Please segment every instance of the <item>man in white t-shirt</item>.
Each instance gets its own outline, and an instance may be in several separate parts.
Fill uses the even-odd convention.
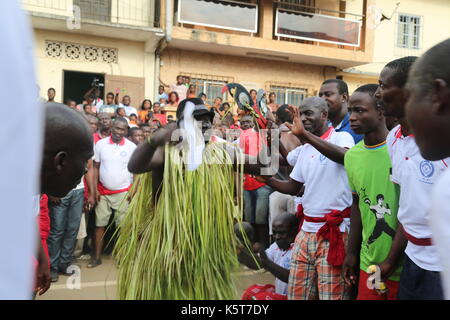
[[[183,81],[183,76],[179,75],[177,77],[177,83],[175,84],[170,85],[170,92],[177,92],[179,99],[179,101],[186,99],[187,95],[188,86],[185,85]]]
[[[438,300],[443,298],[440,274],[442,270],[435,247],[432,242],[432,231],[429,225],[429,211],[431,203],[430,195],[434,184],[446,169],[450,160],[434,161],[425,160],[421,155],[414,136],[411,133],[409,124],[405,116],[405,106],[407,101],[408,93],[405,87],[409,71],[418,57],[404,57],[390,62],[386,65],[380,74],[378,91],[376,95],[382,99],[385,105],[385,116],[395,116],[401,124],[390,131],[386,141],[392,164],[391,180],[400,186],[399,210],[397,216],[403,228],[404,242],[406,246],[405,251],[406,255],[400,280],[398,299],[404,300],[416,300],[429,299]]]
[[[345,245],[348,234],[348,225],[352,198],[344,165],[333,161],[323,155],[308,142],[300,147],[297,161],[288,181],[281,181],[274,178],[264,178],[267,184],[279,191],[286,194],[297,195],[304,184],[305,190],[302,201],[303,209],[302,217],[304,221],[295,242],[288,286],[288,299],[310,300],[318,298],[322,300],[348,299],[350,293],[342,275],[342,263],[345,256]],[[296,108],[291,108],[294,116],[294,125],[290,128],[294,134],[306,129],[313,140],[324,140],[343,149],[348,149],[354,146],[354,141],[351,135],[346,132],[335,132],[334,128],[327,125],[328,107],[326,101],[318,97],[311,97],[304,100],[300,108],[300,115]]]
[[[406,106],[406,117],[415,135],[415,139],[422,155],[427,162],[428,175],[432,174],[431,163],[434,169],[443,168],[450,163],[448,159],[450,155],[450,108],[450,67],[447,60],[450,55],[450,39],[447,39],[428,50],[413,66],[406,86],[411,94]],[[433,188],[428,220],[431,227],[431,236],[441,270],[443,289],[446,299],[450,299],[450,254],[449,250],[450,238],[450,170],[446,169]]]
[[[103,139],[97,142],[94,148],[94,190],[98,190],[97,200],[96,215],[95,244],[95,254],[88,265],[89,269],[95,267],[102,263],[101,258],[105,230],[114,209],[116,226],[118,226],[126,211],[128,206],[126,197],[133,180],[133,176],[127,169],[128,163],[131,156],[136,148],[136,145],[124,137],[127,135],[128,127],[127,121],[123,118],[117,118],[114,122],[111,131],[111,136]]]
[[[122,103],[119,103],[119,107],[122,108],[124,108],[127,118],[128,117],[132,114],[133,114],[137,115],[138,113],[137,109],[131,106],[131,100],[130,96],[126,95],[122,98]],[[118,95],[116,95],[116,98],[118,98]]]

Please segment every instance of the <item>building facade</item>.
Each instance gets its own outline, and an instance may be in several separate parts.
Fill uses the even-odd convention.
[[[158,52],[160,56],[160,80],[166,84],[174,83],[177,75],[189,76],[192,83],[197,85],[197,93],[204,92],[208,97],[209,104],[217,97],[222,97],[221,89],[226,82],[237,82],[243,84],[248,90],[261,88],[277,94],[277,102],[298,105],[307,96],[316,95],[323,81],[337,76],[339,71],[372,62],[373,29],[368,27],[367,21],[371,18],[371,12],[367,10],[375,3],[371,0],[350,1],[328,0],[229,0],[174,0],[171,7],[162,6],[165,15],[169,9],[172,19],[171,26],[164,25],[169,35],[162,45],[163,49]]]
[[[155,93],[155,67],[155,51],[158,43],[164,34],[160,26],[160,9],[159,0],[22,0],[23,8],[28,12],[34,30],[38,80],[41,96],[46,97],[47,88],[53,88],[57,91],[55,101],[62,102],[68,99],[73,99],[79,103],[83,102],[83,95],[91,88],[96,80],[99,85],[102,100],[107,92],[119,92],[121,96],[129,94],[132,98],[132,105],[138,108],[145,97],[153,97]]]
[[[90,88],[94,78],[103,84],[102,93],[119,91],[121,96],[127,94],[132,97],[132,105],[138,107],[144,98],[156,99],[158,84],[174,84],[178,75],[188,76],[196,87],[196,95],[204,91],[210,105],[216,97],[229,98],[220,91],[225,83],[236,82],[243,84],[248,90],[261,88],[277,94],[277,102],[298,105],[307,96],[316,95],[323,80],[331,78],[341,78],[349,84],[350,93],[364,83],[377,83],[379,72],[386,63],[396,58],[409,55],[420,55],[433,45],[449,37],[447,17],[450,13],[450,2],[446,0],[403,0],[399,2],[388,0],[113,0],[21,0],[31,19],[34,30],[39,84],[44,98],[49,87],[56,88],[56,100],[62,102],[69,97],[81,103],[82,94]],[[176,110],[167,110],[173,115]]]
[[[419,56],[436,44],[450,37],[449,25],[450,7],[450,1],[446,0],[404,0],[400,1],[382,0],[376,0],[368,10],[373,17],[369,25],[374,30],[373,47],[373,62],[354,67],[341,69],[336,73],[348,83],[351,92],[359,86],[368,83],[378,83],[378,76],[385,64],[395,59],[407,56]]]

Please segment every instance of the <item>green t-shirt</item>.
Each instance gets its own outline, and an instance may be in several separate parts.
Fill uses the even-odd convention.
[[[359,206],[361,214],[362,228],[362,239],[360,255],[360,269],[367,272],[368,266],[383,262],[389,254],[396,231],[398,222],[397,217],[399,198],[399,188],[390,179],[391,162],[386,144],[366,147],[363,140],[345,154],[345,168],[347,172],[350,187],[353,193],[359,195]],[[399,281],[402,262],[389,279],[395,281]]]

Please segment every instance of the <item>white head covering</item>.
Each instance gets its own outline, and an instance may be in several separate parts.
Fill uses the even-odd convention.
[[[180,122],[180,127],[182,130],[182,135],[185,142],[183,144],[184,148],[186,148],[186,157],[185,162],[187,166],[188,171],[193,171],[197,169],[202,163],[203,151],[205,147],[205,143],[201,128],[201,125],[199,121],[195,120],[193,113],[195,108],[195,104],[191,101],[187,101],[184,110],[183,114],[183,118]]]

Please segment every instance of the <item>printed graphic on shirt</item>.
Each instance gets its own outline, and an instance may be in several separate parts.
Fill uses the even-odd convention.
[[[433,163],[427,160],[422,160],[419,166],[419,170],[421,175],[420,180],[421,182],[429,184],[433,184],[433,180],[432,178],[434,174],[435,170]]]
[[[368,198],[364,198],[364,203],[368,205],[371,212],[375,214],[376,219],[376,223],[374,228],[367,242],[367,246],[371,245],[374,242],[380,237],[383,232],[390,236],[393,239],[395,235],[395,230],[391,228],[385,220],[385,215],[392,215],[391,209],[387,203],[386,204],[384,195],[378,194],[376,198],[376,204],[372,204],[371,200]]]

